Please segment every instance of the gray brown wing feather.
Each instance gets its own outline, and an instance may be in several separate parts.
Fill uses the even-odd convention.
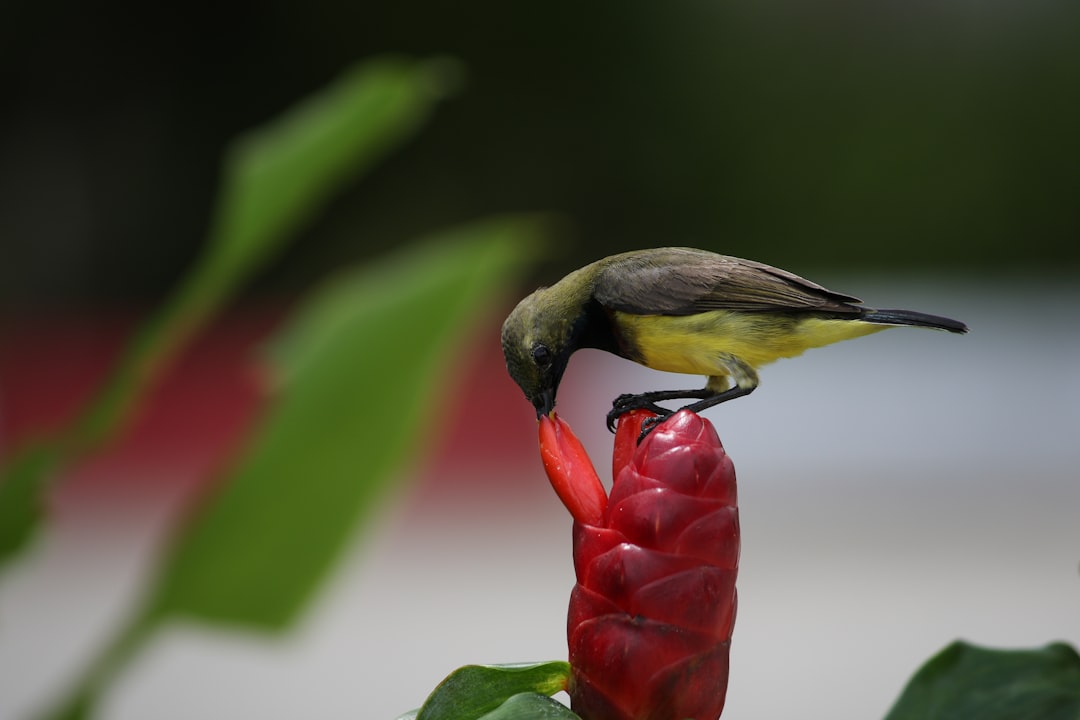
[[[705,311],[723,309],[749,311],[812,311],[853,315],[860,315],[863,309],[851,304],[862,302],[856,297],[834,292],[789,272],[760,263],[689,248],[660,248],[613,256],[598,274],[593,295],[600,304],[612,310],[649,315],[687,315]]]

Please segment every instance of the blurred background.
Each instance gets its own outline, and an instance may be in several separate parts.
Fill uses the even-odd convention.
[[[444,377],[452,410],[414,439],[415,460],[373,524],[363,529],[297,627],[275,636],[172,623],[123,671],[100,709],[103,718],[267,717],[382,718],[414,708],[445,674],[461,664],[563,658],[565,606],[571,584],[569,520],[546,485],[536,457],[533,412],[504,373],[497,326],[519,295],[603,254],[659,245],[692,245],[779,265],[879,307],[907,307],[965,320],[968,337],[900,329],[767,367],[754,398],[708,411],[740,473],[744,545],[727,717],[881,717],[920,662],[956,637],[1000,647],[1080,641],[1080,378],[1080,261],[1080,6],[1066,2],[827,2],[606,4],[529,7],[313,3],[188,7],[165,16],[135,4],[10,5],[0,13],[0,454],[68,420],[101,379],[136,326],[179,282],[201,251],[213,214],[223,153],[232,138],[275,117],[359,60],[387,53],[460,59],[463,82],[416,136],[359,179],[346,184],[168,369],[121,438],[68,470],[49,498],[47,531],[0,579],[0,718],[28,718],[71,683],[133,605],[177,514],[241,444],[264,401],[253,359],[298,299],[339,268],[369,263],[433,230],[497,213],[538,210],[558,217],[546,254],[478,318]],[[600,354],[582,352],[571,365],[559,404],[605,474],[611,445],[602,420],[612,396],[688,384]]]

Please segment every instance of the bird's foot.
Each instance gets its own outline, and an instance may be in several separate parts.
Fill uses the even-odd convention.
[[[713,392],[708,389],[683,391],[656,391],[638,394],[622,394],[614,400],[612,409],[607,415],[607,428],[614,433],[616,422],[620,416],[632,410],[643,409],[655,413],[656,417],[646,419],[643,423],[641,433],[638,439],[639,443],[657,426],[670,416],[682,409],[697,413],[726,401],[749,394],[755,389],[756,385],[745,387],[736,386],[720,392]],[[682,398],[702,398],[696,402],[683,406],[676,411],[656,405],[657,401],[679,399]]]
[[[645,419],[642,423],[640,433],[636,443],[639,444],[660,424],[666,420],[674,412],[668,410],[668,415],[664,416],[658,416]]]
[[[623,415],[633,410],[643,409],[654,413],[659,417],[647,419],[646,423],[652,422],[650,428],[674,412],[658,405],[646,395],[640,394],[624,394],[617,397],[613,402],[613,406],[606,417],[607,428],[614,434],[617,420]]]

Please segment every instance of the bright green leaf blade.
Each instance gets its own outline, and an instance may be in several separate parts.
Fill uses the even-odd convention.
[[[1033,720],[1080,720],[1080,655],[1068,645],[1057,643],[1030,650],[992,650],[957,641],[928,661],[913,677],[888,715],[886,720]]]
[[[566,688],[570,672],[569,664],[560,661],[532,664],[496,665],[471,665],[460,668],[449,675],[431,694],[420,710],[416,720],[476,720],[499,709],[509,698],[524,693],[538,693],[542,695],[552,695]],[[510,718],[514,715],[500,715],[491,717]]]
[[[334,280],[298,312],[275,358],[284,388],[269,411],[248,452],[178,538],[150,611],[155,617],[182,616],[274,629],[288,625],[307,601],[351,535],[358,519],[370,513],[390,483],[399,478],[405,460],[417,456],[419,422],[437,410],[458,353],[472,337],[468,330],[480,318],[490,319],[489,308],[516,278],[540,228],[535,219],[509,218],[471,225]],[[450,413],[446,422],[461,422],[465,413]]]
[[[82,412],[47,448],[14,454],[10,466],[0,471],[0,568],[28,542],[40,523],[42,498],[59,469],[106,441],[123,425],[162,370],[189,338],[237,289],[279,252],[283,243],[318,212],[345,181],[357,177],[416,131],[459,74],[457,64],[447,60],[416,61],[404,58],[383,58],[356,65],[330,86],[273,121],[237,139],[227,153],[216,219],[203,253],[176,291],[130,342],[113,371]],[[54,457],[53,463],[39,462],[42,451]]]
[[[566,706],[547,696],[531,692],[518,694],[511,697],[494,710],[481,716],[478,720],[581,720],[579,716],[574,713]]]

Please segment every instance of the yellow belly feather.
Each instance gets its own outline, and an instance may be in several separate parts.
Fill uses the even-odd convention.
[[[752,313],[717,310],[690,316],[644,316],[615,312],[615,320],[623,335],[640,353],[643,364],[658,370],[679,373],[719,376],[727,374],[720,359],[724,354],[732,355],[754,368],[782,358],[798,356],[808,349],[874,333],[890,326],[855,320],[843,320],[764,313]]]

